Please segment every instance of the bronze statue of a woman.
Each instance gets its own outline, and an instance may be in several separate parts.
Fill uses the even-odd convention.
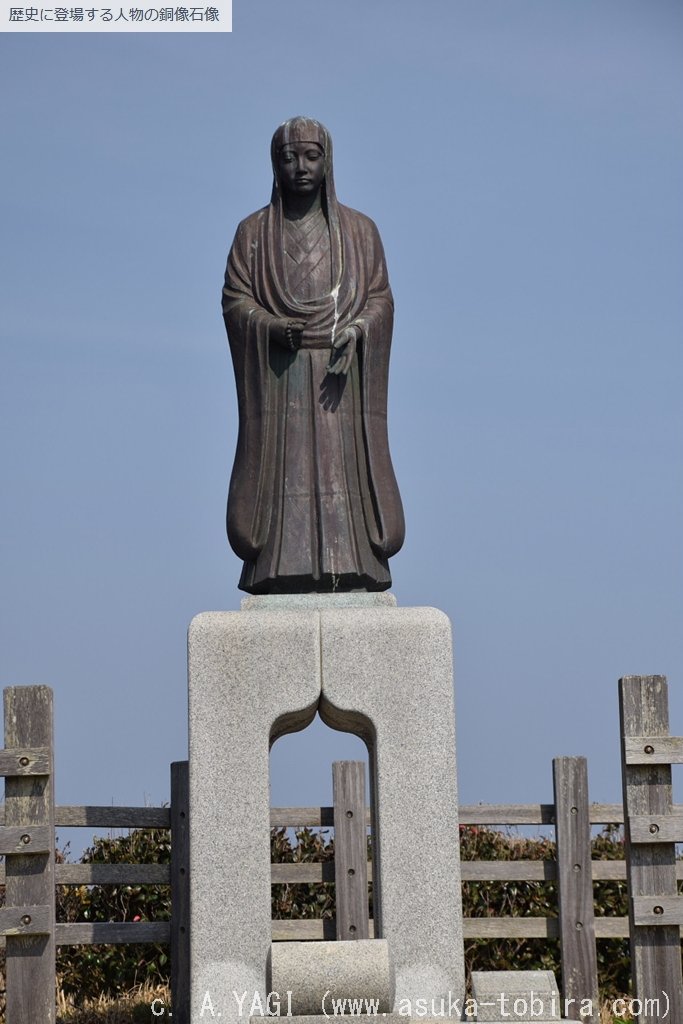
[[[231,546],[244,563],[239,588],[252,593],[297,593],[387,589],[391,583],[387,559],[400,549],[404,536],[403,510],[389,454],[386,419],[388,367],[393,318],[393,304],[380,237],[372,220],[338,203],[334,189],[331,137],[316,120],[297,116],[277,128],[271,146],[274,181],[270,204],[240,222],[228,259],[222,305],[236,378],[239,410],[239,434],[228,499],[227,528]]]

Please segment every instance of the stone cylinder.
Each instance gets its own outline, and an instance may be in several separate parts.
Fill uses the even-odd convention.
[[[382,939],[350,941],[290,942],[273,943],[271,959],[271,991],[279,993],[281,1000],[291,991],[291,1012],[294,1016],[303,1015],[373,1014],[390,1013],[393,1007],[395,990],[394,973],[387,941]],[[347,1001],[344,1010],[340,1009],[342,999]]]

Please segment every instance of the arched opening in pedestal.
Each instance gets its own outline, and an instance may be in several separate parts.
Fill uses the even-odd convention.
[[[368,862],[371,853],[369,752],[364,741],[355,735],[330,728],[317,716],[305,730],[284,735],[273,744],[270,756],[270,779],[273,940],[295,941],[367,938],[372,932],[372,870]]]

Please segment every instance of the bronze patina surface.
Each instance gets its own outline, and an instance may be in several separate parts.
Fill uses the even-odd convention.
[[[391,583],[387,559],[400,549],[404,536],[403,509],[389,454],[387,431],[387,382],[394,307],[380,237],[371,219],[337,202],[334,186],[331,137],[319,122],[298,116],[277,128],[270,147],[274,178],[270,204],[240,222],[228,259],[222,305],[236,378],[239,412],[239,434],[228,499],[227,529],[231,546],[244,563],[239,587],[251,593],[297,593],[387,589]]]

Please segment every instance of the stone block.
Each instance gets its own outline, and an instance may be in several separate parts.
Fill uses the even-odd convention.
[[[288,1005],[293,1015],[336,1015],[342,1005],[349,1014],[363,1010],[380,1014],[391,1013],[394,1001],[394,978],[388,943],[383,940],[359,940],[353,941],[295,942],[273,943],[271,989],[282,997],[285,992],[291,993]]]
[[[533,1021],[537,1024],[561,1020],[561,1002],[557,985],[552,971],[472,971],[472,993],[477,1005],[477,1022],[496,1022],[503,1021],[511,1023]]]

